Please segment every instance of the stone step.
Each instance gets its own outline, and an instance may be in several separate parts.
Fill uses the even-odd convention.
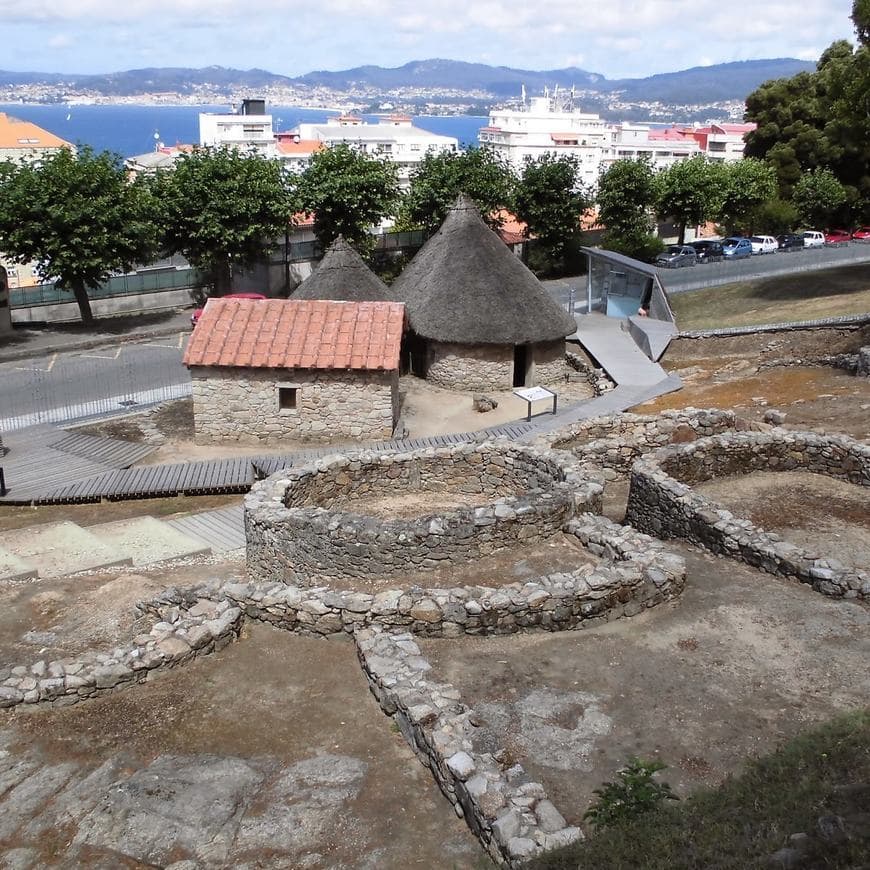
[[[132,564],[132,558],[100,540],[97,536],[69,521],[65,521],[3,532],[3,547],[22,560],[31,563],[41,578],[54,578],[81,571]]]
[[[166,521],[168,525],[187,535],[208,544],[215,553],[245,548],[244,509],[243,503]]]
[[[36,578],[38,575],[37,569],[32,565],[7,550],[0,548],[0,582],[6,581],[11,582]]]
[[[131,557],[134,567],[172,559],[212,553],[211,547],[207,543],[189,536],[171,525],[152,516],[144,516],[90,526],[86,529],[111,548]]]

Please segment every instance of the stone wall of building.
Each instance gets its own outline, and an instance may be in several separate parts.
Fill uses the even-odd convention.
[[[255,580],[310,585],[340,577],[374,578],[442,567],[451,563],[462,564],[524,541],[537,540],[555,535],[579,510],[600,513],[603,487],[599,478],[579,470],[579,464],[569,453],[537,450],[503,441],[464,444],[441,448],[428,448],[403,454],[380,454],[370,451],[330,457],[283,471],[254,485],[245,502],[248,572]],[[406,519],[387,520],[352,512],[354,498],[404,492],[479,493],[480,505]]]
[[[334,441],[341,438],[367,440],[390,439],[398,416],[398,372],[291,370],[203,367],[191,367],[196,442],[201,443],[219,442],[240,443],[279,443],[286,438],[318,442]],[[279,408],[279,388],[296,389],[295,408]]]
[[[767,433],[736,433],[716,436],[685,445],[665,447],[633,463],[626,523],[657,537],[685,539],[720,554],[735,558],[767,572],[799,579],[825,595],[841,597],[870,599],[870,571],[858,566],[845,566],[836,559],[835,544],[827,557],[804,550],[760,528],[693,491],[689,484],[719,476],[764,471],[806,471],[838,478],[862,486],[870,486],[870,446],[843,436],[829,436],[775,429]]]
[[[856,375],[864,377],[870,377],[870,346],[859,348],[857,358]]]
[[[565,382],[568,374],[568,368],[566,363],[565,344],[564,340],[535,344],[531,348],[533,362],[532,371],[532,385],[557,385]]]
[[[428,341],[427,347],[426,380],[445,388],[464,391],[497,391],[510,390],[513,382],[513,348],[509,346],[482,345],[471,346]]]
[[[514,388],[514,346],[496,345],[482,345],[472,346],[428,341],[427,346],[426,379],[442,387],[465,391],[505,391]],[[528,352],[531,356],[531,385],[563,384],[569,372],[566,362],[564,340],[529,345]]]

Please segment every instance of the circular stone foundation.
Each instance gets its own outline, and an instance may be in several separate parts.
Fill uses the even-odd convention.
[[[663,448],[633,463],[626,521],[639,530],[658,537],[680,538],[702,545],[711,551],[735,557],[767,572],[798,578],[823,594],[870,599],[870,571],[843,565],[835,558],[833,541],[827,558],[806,551],[752,524],[692,490],[692,485],[712,479],[761,471],[804,471],[831,477],[862,487],[870,487],[870,446],[846,437],[775,429],[765,433],[733,433],[704,438],[689,444]]]
[[[248,568],[251,579],[309,586],[345,578],[369,580],[461,565],[507,548],[556,536],[578,512],[600,513],[602,485],[598,478],[580,470],[578,461],[568,453],[525,447],[502,440],[387,454],[365,451],[327,457],[297,468],[288,469],[254,485],[246,500],[245,512]]]

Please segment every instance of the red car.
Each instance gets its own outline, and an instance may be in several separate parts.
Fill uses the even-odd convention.
[[[216,298],[234,299],[257,300],[264,300],[269,297],[259,293],[232,293],[222,297],[213,297]],[[192,327],[196,326],[205,308],[198,308],[192,313],[191,320]]]
[[[856,240],[865,241],[870,241],[870,226],[861,226],[852,234],[852,238]]]
[[[824,235],[825,245],[840,245],[847,244],[851,241],[852,237],[851,233],[848,230],[840,229],[827,230]]]

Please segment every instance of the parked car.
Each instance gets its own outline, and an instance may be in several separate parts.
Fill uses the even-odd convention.
[[[777,240],[771,236],[752,236],[750,239],[753,254],[762,254],[775,253],[778,247]]]
[[[717,240],[698,240],[691,243],[691,247],[695,250],[698,264],[721,261],[724,257],[722,243]]]
[[[825,245],[832,246],[838,246],[847,244],[852,240],[852,235],[848,230],[840,229],[833,229],[825,232],[824,237],[825,241]]]
[[[853,231],[852,238],[857,241],[870,241],[870,226],[862,226]]]
[[[791,251],[805,248],[803,234],[792,233],[786,233],[777,237],[778,250],[783,251]]]
[[[815,247],[822,247],[825,243],[824,234],[818,231],[805,231],[802,233],[804,240],[804,247],[808,248]]]
[[[660,267],[673,268],[696,265],[697,259],[697,255],[695,249],[688,245],[670,245],[666,250],[657,256],[655,265]]]
[[[723,254],[726,259],[738,259],[750,257],[753,253],[752,244],[749,238],[735,237],[729,237],[723,241]]]
[[[233,293],[220,297],[213,297],[216,298],[253,300],[264,300],[269,297],[259,293]],[[204,310],[204,307],[193,310],[191,321],[192,327],[196,326]]]

